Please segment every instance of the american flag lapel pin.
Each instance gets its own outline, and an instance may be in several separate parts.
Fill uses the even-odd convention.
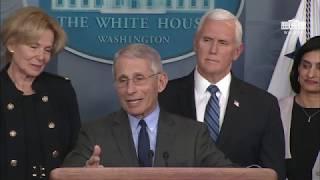
[[[240,107],[240,103],[236,100],[235,99],[233,103],[236,107]]]

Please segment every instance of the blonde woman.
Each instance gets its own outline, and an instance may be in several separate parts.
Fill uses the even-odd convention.
[[[56,21],[37,7],[26,7],[19,10],[14,14],[8,17],[2,26],[1,37],[1,41],[5,49],[5,59],[7,64],[0,73],[0,166],[0,179],[21,180],[48,179],[49,173],[53,168],[59,167],[65,156],[72,148],[75,142],[80,125],[80,121],[77,102],[76,95],[70,81],[62,77],[44,72],[45,67],[49,62],[52,57],[65,47],[66,36],[63,30]]]

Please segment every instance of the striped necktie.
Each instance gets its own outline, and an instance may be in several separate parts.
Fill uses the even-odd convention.
[[[220,113],[219,100],[217,96],[216,97],[216,92],[220,91],[219,90],[218,87],[214,85],[210,85],[207,89],[211,94],[211,96],[207,104],[205,112],[204,121],[207,124],[210,135],[214,141],[215,143],[217,139],[219,134],[219,119]]]

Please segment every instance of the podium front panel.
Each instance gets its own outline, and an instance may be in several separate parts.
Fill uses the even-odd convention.
[[[158,168],[152,167],[154,168],[58,168],[53,170],[50,175],[50,180],[129,180],[127,179],[134,180],[182,180],[180,179],[187,180],[230,180],[277,180],[277,176],[274,170],[265,168],[163,168]]]

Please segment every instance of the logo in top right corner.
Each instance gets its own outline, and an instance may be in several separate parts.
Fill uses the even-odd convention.
[[[302,21],[294,19],[287,21],[281,21],[281,30],[286,34],[288,34],[289,31],[292,31],[294,33],[300,33],[301,31],[305,31],[306,29],[306,21]]]

